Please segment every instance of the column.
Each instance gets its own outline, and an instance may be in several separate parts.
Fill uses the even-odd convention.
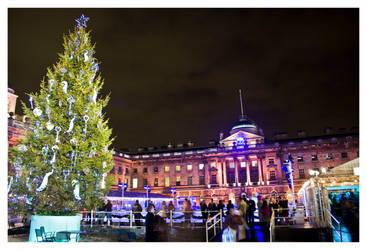
[[[257,159],[258,171],[258,180],[260,186],[263,182],[262,173],[262,167],[261,158],[258,157]]]
[[[260,160],[261,161],[261,165],[263,180],[265,185],[267,185],[268,178],[267,169],[266,167],[264,170],[264,166],[266,166],[265,157],[266,156],[262,156]]]
[[[226,167],[226,163],[225,159],[222,160],[223,170],[223,177],[224,185],[227,186],[227,174]]]
[[[210,184],[210,180],[209,171],[210,163],[206,163],[204,166],[205,172],[205,177],[206,181],[205,185],[206,185]]]
[[[248,185],[250,185],[251,180],[250,177],[250,168],[249,170],[251,162],[246,156],[246,164],[247,162],[246,166],[246,170],[247,180]]]
[[[277,176],[278,184],[282,184],[283,183],[282,174],[282,163],[281,154],[279,153],[277,153]]]
[[[235,185],[238,186],[239,179],[238,176],[238,167],[237,158],[235,157],[233,158],[235,170]]]
[[[217,158],[216,157],[216,161],[217,175],[217,182],[221,188],[222,184],[223,186],[222,177],[222,167],[220,163],[219,163]]]

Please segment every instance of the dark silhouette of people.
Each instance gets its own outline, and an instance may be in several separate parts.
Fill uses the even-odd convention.
[[[353,202],[349,200],[345,200],[343,204],[342,205],[342,220],[351,235],[352,242],[359,242],[359,211],[356,210]]]
[[[136,225],[137,226],[141,226],[141,221],[142,217],[141,212],[142,212],[142,208],[137,199],[135,203],[133,206],[132,210],[134,217]]]
[[[222,211],[222,217],[224,217],[224,210],[225,206],[223,202],[223,200],[220,200],[218,205],[217,208],[218,211]]]
[[[211,201],[208,206],[209,213],[210,217],[214,217],[216,214],[217,209],[217,205],[215,204],[213,199],[211,199]]]
[[[208,218],[208,207],[204,199],[203,199],[200,204],[200,208],[202,216],[203,224],[205,225],[206,222]]]
[[[148,242],[152,242],[157,241],[157,236],[155,232],[155,222],[154,207],[152,206],[148,206],[147,211],[149,212],[146,214],[145,221],[146,232],[145,239]]]
[[[230,211],[233,207],[234,209],[234,206],[231,200],[228,200],[227,206],[227,210],[226,215],[227,217],[230,213]]]

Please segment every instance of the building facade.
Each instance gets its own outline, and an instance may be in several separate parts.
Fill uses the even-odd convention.
[[[170,194],[170,188],[175,188],[177,197],[194,197],[208,199],[210,198],[228,200],[245,194],[251,196],[259,194],[264,195],[284,195],[290,192],[285,174],[282,168],[284,160],[288,159],[289,153],[293,157],[294,181],[295,193],[299,190],[304,182],[310,177],[309,170],[319,170],[323,168],[327,170],[358,157],[359,153],[359,142],[358,133],[327,134],[315,137],[301,137],[290,139],[282,139],[266,141],[260,128],[252,121],[246,118],[241,120],[230,131],[230,135],[216,143],[207,147],[195,147],[191,144],[185,145],[169,145],[165,148],[158,150],[154,148],[144,149],[137,153],[115,152],[115,159],[120,158],[123,166],[115,167],[114,174],[118,172],[117,168],[121,168],[126,172],[120,171],[121,175],[116,175],[119,180],[126,181],[130,191],[144,192],[144,186],[149,185],[153,193]]]
[[[289,154],[293,157],[294,181],[295,193],[299,190],[306,179],[310,178],[309,171],[324,168],[329,169],[351,160],[359,157],[359,139],[358,132],[344,132],[334,134],[327,130],[323,136],[307,137],[304,132],[300,132],[297,138],[289,139],[283,134],[278,135],[275,139],[266,140],[262,130],[254,121],[242,115],[239,122],[232,127],[227,138],[221,134],[219,141],[203,147],[196,146],[192,143],[174,145],[170,144],[159,149],[153,147],[145,149],[141,148],[136,152],[121,152],[115,151],[114,156],[115,165],[110,174],[115,176],[114,190],[119,190],[118,183],[128,183],[128,191],[139,192],[145,192],[144,186],[149,185],[152,193],[170,195],[170,189],[174,188],[176,192],[175,197],[188,197],[200,199],[208,199],[223,200],[234,199],[244,194],[251,196],[259,194],[264,195],[277,195],[289,193],[289,187],[282,166],[283,161],[287,159]],[[9,117],[8,136],[9,147],[16,145],[19,138],[29,126],[25,117]],[[10,103],[9,107],[15,110],[15,103]],[[9,102],[16,102],[16,98],[9,98]],[[14,91],[9,90],[9,94],[14,95]]]

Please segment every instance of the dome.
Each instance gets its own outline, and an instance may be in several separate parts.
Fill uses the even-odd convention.
[[[253,121],[247,117],[245,117],[241,119],[240,120],[237,124],[234,125],[230,131],[230,133],[231,135],[237,133],[237,132],[242,131],[254,134],[263,136],[263,132],[261,128],[259,128],[257,124]]]

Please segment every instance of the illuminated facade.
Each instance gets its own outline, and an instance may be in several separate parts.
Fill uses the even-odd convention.
[[[305,180],[310,177],[309,173],[310,169],[332,168],[357,157],[359,153],[359,144],[358,133],[350,133],[328,134],[316,137],[302,137],[291,139],[280,139],[266,142],[262,130],[252,121],[244,117],[231,130],[228,137],[223,138],[213,145],[205,147],[196,147],[191,143],[174,147],[170,145],[160,150],[150,148],[134,153],[123,153],[115,152],[115,157],[130,161],[115,167],[112,173],[117,174],[117,178],[128,183],[129,190],[133,191],[144,192],[143,186],[150,185],[153,193],[170,194],[169,189],[173,187],[177,190],[176,197],[192,197],[209,199],[210,198],[226,200],[236,198],[243,194],[252,195],[260,194],[265,195],[275,195],[286,194],[289,190],[286,178],[282,168],[283,160],[287,159],[289,154],[293,156],[294,180],[295,191],[297,192]],[[116,173],[120,167],[128,173],[122,171],[120,176]]]
[[[359,139],[358,132],[331,134],[330,131],[323,136],[307,137],[300,132],[298,138],[290,139],[279,137],[273,140],[265,140],[262,129],[253,121],[242,115],[239,123],[235,124],[229,132],[229,136],[224,138],[222,134],[219,141],[208,146],[199,147],[190,142],[186,144],[169,145],[160,149],[153,148],[141,149],[136,152],[115,152],[114,157],[115,166],[109,173],[115,175],[116,184],[113,189],[118,190],[118,182],[128,182],[128,191],[145,192],[144,186],[149,184],[152,193],[170,194],[169,188],[176,188],[176,197],[192,197],[209,199],[210,198],[228,200],[239,196],[244,193],[251,195],[258,193],[263,195],[284,194],[288,192],[289,188],[282,167],[283,160],[287,159],[289,153],[293,156],[294,179],[295,193],[299,190],[305,180],[310,177],[309,170],[325,168],[329,169],[356,158],[359,156]],[[20,121],[9,118],[8,135],[9,146],[16,145],[17,141],[27,127],[25,117]]]

